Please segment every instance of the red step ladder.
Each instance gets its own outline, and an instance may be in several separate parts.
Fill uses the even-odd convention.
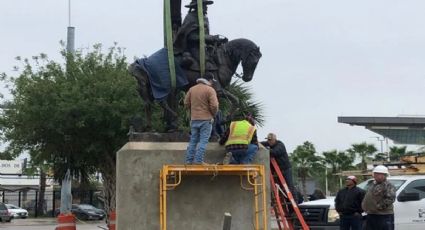
[[[294,225],[292,217],[290,213],[291,207],[295,214],[301,226],[301,230],[309,230],[309,227],[306,223],[289,188],[283,175],[275,159],[272,156],[271,161],[271,171],[270,178],[272,189],[272,206],[275,213],[277,224],[279,230],[294,230]]]

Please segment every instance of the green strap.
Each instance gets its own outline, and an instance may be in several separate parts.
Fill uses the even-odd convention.
[[[197,0],[198,21],[199,23],[199,60],[200,72],[201,76],[204,76],[205,72],[205,29],[204,24],[203,5],[203,0]]]
[[[171,85],[173,92],[176,87],[176,78],[175,63],[174,59],[173,40],[172,35],[171,14],[171,6],[170,1],[172,0],[164,0],[164,25],[165,41],[165,45],[167,49],[168,53],[168,64],[170,72],[171,81]]]

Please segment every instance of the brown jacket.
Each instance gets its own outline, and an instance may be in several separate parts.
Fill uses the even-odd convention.
[[[209,120],[213,118],[217,112],[219,104],[215,90],[210,86],[201,82],[190,88],[185,97],[184,103],[186,107],[190,109],[191,115],[191,120]]]

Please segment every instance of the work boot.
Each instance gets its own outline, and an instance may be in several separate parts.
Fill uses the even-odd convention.
[[[223,160],[223,165],[227,165],[230,164],[231,158],[232,158],[232,154],[231,152],[227,152],[225,155],[224,159]]]

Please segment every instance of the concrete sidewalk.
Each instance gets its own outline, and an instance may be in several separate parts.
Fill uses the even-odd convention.
[[[8,223],[0,223],[0,229],[15,230],[55,230],[56,226],[56,218],[31,218],[29,219],[15,219]],[[76,229],[81,230],[96,230],[107,229],[105,221],[88,221],[86,222],[77,222]]]
[[[11,223],[15,226],[27,226],[46,225],[56,225],[56,218],[29,218],[25,219],[13,219]]]

